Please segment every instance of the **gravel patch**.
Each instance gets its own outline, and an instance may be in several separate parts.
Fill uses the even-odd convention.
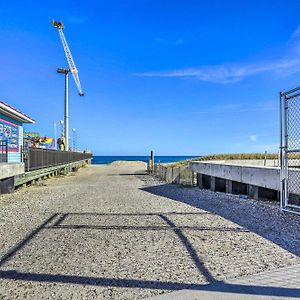
[[[74,176],[57,177],[42,182],[43,184],[20,189],[11,195],[2,195],[0,199],[0,232],[1,236],[0,255],[0,299],[139,299],[180,289],[188,289],[212,282],[260,272],[299,263],[300,245],[300,221],[298,217],[280,214],[276,205],[209,191],[166,184],[143,174],[137,166],[91,166],[82,169]]]

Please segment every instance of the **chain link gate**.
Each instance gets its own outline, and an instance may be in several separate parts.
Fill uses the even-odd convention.
[[[299,87],[284,93],[280,93],[280,168],[281,191],[280,203],[281,210],[297,214],[300,214],[300,87]]]

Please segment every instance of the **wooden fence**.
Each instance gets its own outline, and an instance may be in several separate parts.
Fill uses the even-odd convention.
[[[155,164],[154,167],[153,171],[150,171],[153,175],[163,181],[165,181],[168,183],[178,184],[188,186],[195,186],[196,184],[196,173],[191,171],[188,166],[180,167],[168,167],[167,165]]]

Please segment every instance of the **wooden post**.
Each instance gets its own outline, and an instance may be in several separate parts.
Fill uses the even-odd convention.
[[[265,151],[264,162],[264,166],[266,166],[267,158],[267,151]]]
[[[150,155],[150,172],[153,173],[154,171],[154,155],[153,150],[151,150]]]

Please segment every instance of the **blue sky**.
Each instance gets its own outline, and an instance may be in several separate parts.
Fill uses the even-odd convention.
[[[0,69],[0,99],[20,109],[36,120],[36,125],[27,125],[27,130],[53,136],[53,122],[63,119],[63,77],[56,73],[56,67],[66,67],[66,61],[57,31],[50,24],[52,17],[65,23],[65,34],[74,57],[86,97],[79,97],[74,83],[70,77],[70,128],[77,128],[78,147],[91,149],[95,155],[147,155],[152,148],[157,155],[199,155],[208,153],[277,151],[279,126],[278,93],[300,85],[300,1],[166,1],[87,1],[0,1],[1,26]]]

